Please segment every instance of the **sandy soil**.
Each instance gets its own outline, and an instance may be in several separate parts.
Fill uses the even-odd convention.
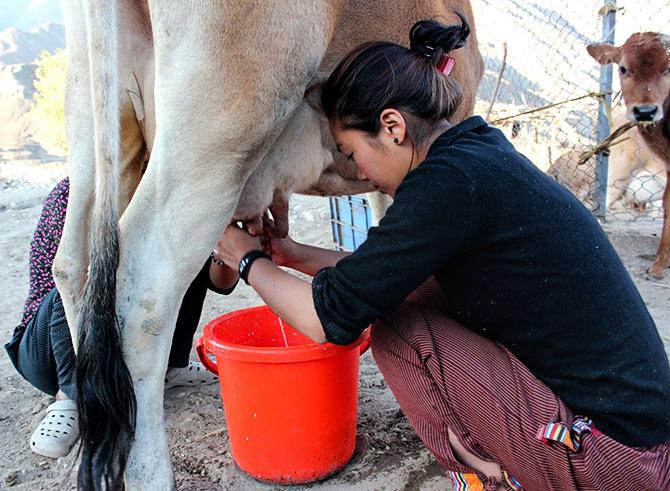
[[[368,352],[362,358],[360,382],[358,435],[359,448],[352,462],[341,472],[325,481],[308,486],[295,486],[288,489],[426,490],[451,489],[448,478],[414,434],[381,377]],[[188,490],[230,489],[241,490],[278,488],[254,481],[237,469],[231,457],[218,387],[212,386],[196,390],[174,389],[165,393],[166,422],[174,468],[179,489]],[[4,449],[0,454],[0,489],[33,490],[70,489],[74,487],[73,455],[55,461],[31,454],[28,443],[30,433],[42,417],[50,399],[33,388],[15,372],[3,350],[0,359],[0,443]],[[0,281],[0,339],[8,339],[20,316],[28,285],[27,256],[30,239],[48,187],[31,187],[13,180],[10,185],[0,190],[0,247],[3,271]],[[656,249],[661,224],[657,223],[607,225],[606,229],[639,288],[661,331],[666,348],[670,353],[670,278],[660,283],[645,281],[643,273]],[[292,201],[291,214],[292,236],[301,241],[324,246],[331,246],[327,199],[299,197]],[[229,311],[262,303],[251,289],[242,284],[231,297],[208,296],[202,316],[203,322]]]

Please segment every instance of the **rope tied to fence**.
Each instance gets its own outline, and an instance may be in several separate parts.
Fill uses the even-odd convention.
[[[612,147],[625,141],[629,138],[620,138],[631,129],[641,123],[627,122],[616,129],[605,139],[589,150],[581,153],[577,165],[582,166],[595,155],[607,151]],[[585,95],[568,99],[506,117],[500,118],[488,123],[494,125],[505,121],[538,112],[543,111],[568,103],[591,97],[595,98],[602,103],[606,97],[611,95],[611,92],[592,92]],[[605,104],[607,112],[607,117],[611,124],[612,118],[610,105]]]
[[[538,112],[548,110],[564,104],[581,100],[587,98],[593,97],[597,99],[611,94],[611,92],[590,92],[590,93],[577,97],[563,100],[550,104],[512,115],[503,117],[489,122],[492,126],[508,120],[517,118]]]
[[[618,11],[623,11],[625,7],[619,7],[615,4],[614,3],[610,3],[605,5],[599,9],[598,14],[599,15],[603,17],[610,13],[614,12],[615,13]]]
[[[627,122],[622,125],[615,130],[605,139],[591,149],[581,153],[580,158],[577,164],[579,166],[583,165],[595,155],[609,150],[613,146],[623,142],[629,138],[619,138],[639,123]]]

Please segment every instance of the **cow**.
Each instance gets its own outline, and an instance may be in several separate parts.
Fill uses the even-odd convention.
[[[670,37],[659,33],[644,32],[631,35],[622,46],[614,46],[607,44],[592,44],[586,47],[589,53],[597,62],[603,65],[614,63],[618,65],[623,99],[627,109],[627,118],[631,121],[645,123],[637,128],[645,142],[651,150],[665,165],[666,175],[666,184],[663,196],[663,227],[660,242],[655,259],[647,271],[648,278],[656,280],[662,279],[670,263],[670,221],[668,217],[670,210],[670,189],[667,178],[670,173]]]
[[[254,219],[273,203],[285,203],[291,192],[342,193],[370,191],[344,159],[337,157],[325,120],[312,103],[317,88],[347,51],[366,40],[381,39],[406,44],[410,25],[420,18],[435,18],[451,24],[459,21],[454,12],[462,13],[474,29],[465,47],[454,53],[457,63],[453,75],[464,88],[463,104],[455,121],[472,114],[476,89],[483,72],[483,62],[477,46],[471,5],[466,0],[419,0],[405,3],[388,0],[314,0],[296,1],[182,0],[174,3],[155,0],[68,0],[62,2],[69,62],[66,84],[66,126],[69,144],[70,197],[64,231],[53,268],[77,352],[77,396],[82,444],[77,486],[87,489],[116,489],[125,483],[129,489],[173,489],[174,483],[163,419],[163,382],[173,328],[182,297],[223,229],[233,219]]]

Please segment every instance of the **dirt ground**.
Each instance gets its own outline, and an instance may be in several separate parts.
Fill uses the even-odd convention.
[[[322,482],[306,486],[292,486],[287,489],[360,490],[426,490],[451,489],[448,478],[414,434],[381,377],[370,354],[362,356],[359,398],[358,449],[352,462],[338,474]],[[280,487],[260,483],[248,477],[236,468],[230,453],[221,401],[217,385],[198,389],[172,389],[165,396],[166,422],[177,483],[180,490],[229,490],[276,489]],[[0,454],[0,489],[33,490],[74,489],[74,456],[53,460],[33,455],[29,448],[29,435],[51,400],[33,388],[16,373],[3,349],[0,358],[0,444],[4,449]],[[0,277],[0,340],[8,340],[20,316],[28,285],[27,258],[30,240],[43,200],[50,188],[28,186],[17,181],[0,185],[0,249],[3,271]],[[661,283],[646,281],[643,273],[655,251],[661,224],[657,221],[643,224],[607,224],[605,228],[631,274],[656,321],[666,347],[670,353],[670,277]],[[291,205],[291,234],[296,240],[323,246],[331,246],[328,204],[323,198],[296,197]],[[202,316],[202,323],[226,312],[262,303],[247,285],[241,285],[231,297],[208,296]]]

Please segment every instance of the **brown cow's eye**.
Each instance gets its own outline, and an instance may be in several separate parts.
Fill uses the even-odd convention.
[[[623,75],[627,73],[627,70],[625,66],[621,65],[619,68],[619,72],[622,76]]]

